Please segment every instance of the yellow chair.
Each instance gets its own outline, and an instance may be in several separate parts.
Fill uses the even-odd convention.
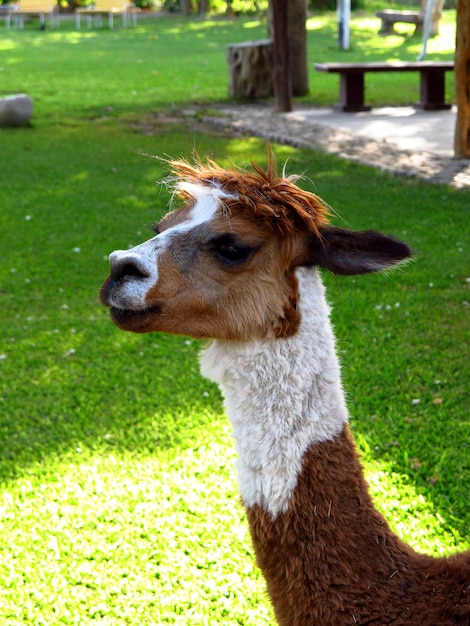
[[[51,27],[58,26],[59,24],[59,8],[55,0],[21,0],[15,4],[11,5],[12,9],[11,13],[9,13],[7,23],[7,28],[10,28],[10,18],[13,17],[13,22],[16,27],[23,28],[24,26],[24,19],[33,16],[39,18],[41,29],[44,29],[46,24],[46,17],[49,18]]]
[[[81,16],[86,16],[88,19],[88,25],[91,29],[93,22],[93,17],[97,17],[100,25],[102,24],[102,17],[107,15],[109,28],[114,29],[114,16],[121,16],[123,26],[126,27],[129,25],[136,26],[137,20],[137,14],[138,10],[132,2],[125,2],[122,4],[117,0],[98,0],[90,7],[76,8],[76,26],[80,30],[81,22]]]

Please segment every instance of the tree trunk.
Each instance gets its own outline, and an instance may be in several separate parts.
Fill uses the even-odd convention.
[[[288,22],[287,0],[271,0],[273,16],[274,44],[274,90],[276,98],[277,109],[281,112],[288,112],[292,110],[292,104],[291,97],[292,93],[289,51]]]
[[[307,94],[309,90],[308,64],[307,57],[307,33],[306,29],[307,9],[307,0],[291,0],[287,2],[288,8],[288,28],[290,59],[292,87],[292,92],[294,96],[301,96]]]
[[[455,58],[455,80],[457,105],[458,109],[455,129],[454,144],[454,155],[456,159],[470,158],[470,0],[458,0],[456,21],[457,21],[456,47]]]
[[[230,97],[245,99],[250,99],[273,96],[273,44],[271,40],[260,40],[227,46],[227,61],[230,75],[229,92]]]
[[[192,11],[192,9],[191,0],[180,0],[181,13],[185,16],[189,15]]]
[[[286,0],[287,8],[287,28],[289,44],[290,68],[292,95],[297,96],[306,95],[309,91],[309,81],[307,51],[307,33],[306,29],[307,9],[307,0]],[[268,27],[269,37],[274,39],[274,32],[272,0],[269,5],[268,20]]]

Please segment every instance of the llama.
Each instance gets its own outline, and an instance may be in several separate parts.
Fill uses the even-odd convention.
[[[345,276],[385,270],[411,257],[407,244],[374,231],[355,232],[330,225],[328,208],[317,195],[298,188],[296,176],[278,176],[272,155],[266,170],[254,165],[251,170],[223,169],[211,161],[192,165],[184,161],[170,162],[175,175],[175,191],[183,203],[155,225],[155,237],[131,249],[110,254],[110,275],[101,288],[100,297],[118,328],[136,332],[168,332],[210,340],[201,356],[201,373],[220,384],[237,447],[237,468],[242,501],[246,511],[258,563],[263,572],[278,624],[285,626],[341,626],[361,624],[431,626],[470,625],[470,552],[441,559],[419,554],[395,536],[380,513],[374,508],[350,431],[335,344],[319,268]]]

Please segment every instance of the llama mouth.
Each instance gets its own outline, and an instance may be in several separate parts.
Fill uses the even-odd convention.
[[[110,310],[111,317],[114,323],[119,327],[126,330],[132,330],[137,332],[147,326],[150,317],[157,315],[161,312],[161,307],[157,305],[141,310],[137,310],[123,309],[115,307],[111,307]]]

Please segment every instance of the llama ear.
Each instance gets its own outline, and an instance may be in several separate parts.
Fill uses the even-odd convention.
[[[406,244],[392,237],[384,235],[376,231],[355,231],[328,226],[321,230],[321,238],[316,238],[309,244],[309,262],[327,269],[336,274],[345,275],[361,274],[384,270],[408,259],[412,256],[410,249]]]

